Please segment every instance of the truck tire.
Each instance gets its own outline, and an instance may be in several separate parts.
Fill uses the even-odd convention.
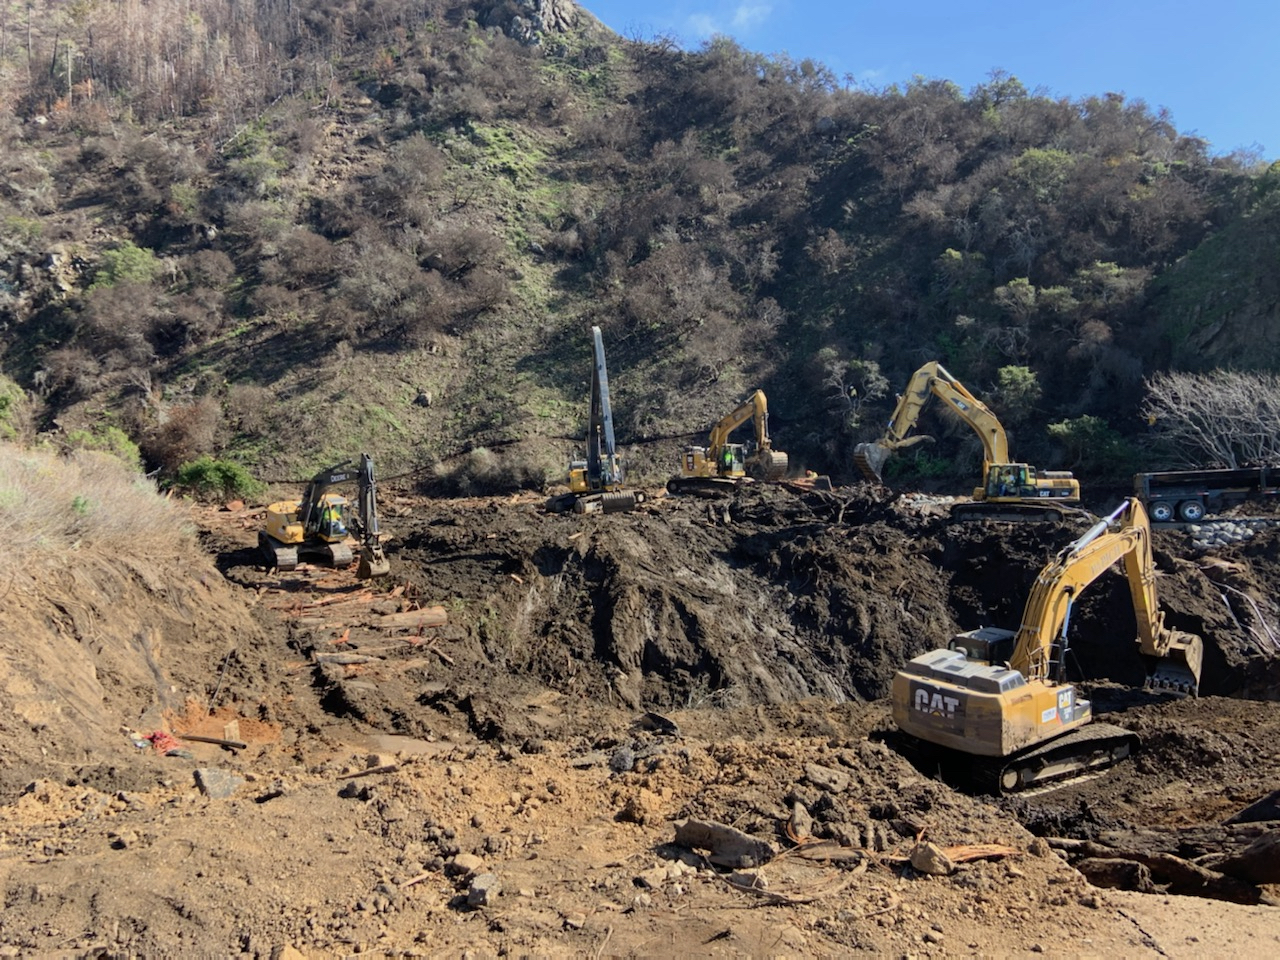
[[[1175,516],[1174,505],[1166,501],[1155,501],[1150,504],[1149,511],[1150,519],[1154,522],[1171,522]]]
[[[1193,523],[1202,519],[1205,514],[1205,509],[1203,503],[1198,500],[1188,500],[1181,502],[1178,506],[1178,516],[1184,522]]]

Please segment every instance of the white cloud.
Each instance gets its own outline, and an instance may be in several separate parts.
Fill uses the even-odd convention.
[[[718,26],[714,18],[708,14],[692,14],[687,17],[688,29],[697,39],[706,39],[723,32]]]
[[[772,12],[772,4],[747,2],[739,5],[733,14],[732,25],[735,30],[749,30],[762,24],[768,19]]]

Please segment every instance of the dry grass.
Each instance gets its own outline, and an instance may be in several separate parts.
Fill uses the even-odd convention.
[[[0,574],[35,565],[46,567],[69,563],[72,554],[88,551],[109,555],[169,557],[194,546],[194,528],[183,505],[162,498],[151,483],[110,454],[83,450],[64,456],[55,452],[0,443],[0,519],[4,529],[5,549],[0,552]]]

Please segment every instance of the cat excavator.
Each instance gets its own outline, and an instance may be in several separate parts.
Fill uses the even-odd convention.
[[[747,478],[758,480],[780,480],[786,476],[789,465],[788,454],[773,449],[768,430],[767,400],[763,391],[758,389],[712,426],[706,446],[690,445],[683,454],[680,475],[672,478],[667,485],[668,493],[714,494],[733,489]],[[754,426],[754,446],[749,453],[746,445],[729,443],[729,436],[750,419]]]
[[[956,504],[952,509],[953,519],[1034,520],[1061,520],[1066,512],[1079,512],[1079,508],[1061,506],[1080,503],[1080,485],[1069,471],[1040,471],[1025,463],[1011,462],[1006,432],[996,415],[935,360],[917,369],[899,400],[882,439],[871,443],[860,443],[855,447],[853,459],[860,472],[871,482],[882,482],[882,468],[892,452],[934,439],[924,434],[913,434],[922,411],[932,396],[938,397],[981,438],[984,450],[982,485],[974,489],[971,502]]]
[[[373,462],[367,453],[361,453],[358,463],[349,461],[326,468],[315,475],[307,485],[301,500],[284,500],[267,506],[264,529],[259,531],[259,547],[269,567],[282,571],[295,570],[301,557],[314,557],[336,568],[350,565],[352,553],[346,541],[353,532],[361,545],[357,577],[363,579],[386,575],[391,570],[380,543]],[[347,516],[348,498],[330,491],[331,487],[353,480],[357,480],[357,513],[352,517]]]
[[[1166,627],[1158,603],[1149,519],[1140,501],[1132,497],[1066,547],[1041,570],[1029,596],[1018,632],[989,626],[957,635],[947,647],[912,658],[893,678],[891,695],[893,719],[906,736],[904,750],[937,761],[960,760],[981,788],[1010,793],[1117,763],[1137,747],[1137,736],[1122,727],[1094,722],[1091,705],[1065,677],[1071,609],[1083,591],[1117,561],[1123,560],[1137,625],[1137,648],[1148,666],[1147,688],[1183,695],[1197,695],[1204,647],[1201,637]]]
[[[590,399],[590,415],[585,458],[571,460],[567,478],[570,492],[549,498],[545,506],[549,512],[562,513],[570,511],[581,514],[598,512],[611,513],[632,511],[645,497],[642,491],[623,491],[624,471],[622,461],[616,449],[603,342],[600,327],[592,326],[594,359]]]

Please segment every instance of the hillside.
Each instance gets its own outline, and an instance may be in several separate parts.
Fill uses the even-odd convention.
[[[1144,104],[1105,94],[1070,103],[1032,94],[1023,80],[999,73],[969,92],[935,79],[879,90],[846,87],[818,63],[752,54],[723,39],[688,53],[661,39],[620,39],[570,1],[291,4],[285,17],[273,5],[194,0],[184,26],[144,6],[28,9],[28,42],[0,49],[6,175],[0,183],[0,369],[30,403],[20,426],[72,446],[137,444],[145,466],[167,480],[201,454],[241,465],[262,481],[295,481],[366,448],[389,474],[413,473],[432,492],[507,491],[556,479],[585,426],[590,325],[605,329],[620,436],[637,479],[657,483],[671,471],[678,439],[699,434],[757,385],[770,394],[774,433],[797,465],[847,476],[849,445],[882,423],[892,394],[923,359],[941,359],[1009,420],[1021,457],[1053,467],[1078,457],[1049,440],[1048,424],[1095,416],[1127,447],[1130,463],[1152,459],[1136,410],[1144,375],[1173,367],[1271,369],[1277,362],[1270,263],[1275,248],[1273,176],[1245,157],[1217,158]],[[899,465],[918,479],[972,477],[976,453],[970,438],[939,430],[943,442]]]

